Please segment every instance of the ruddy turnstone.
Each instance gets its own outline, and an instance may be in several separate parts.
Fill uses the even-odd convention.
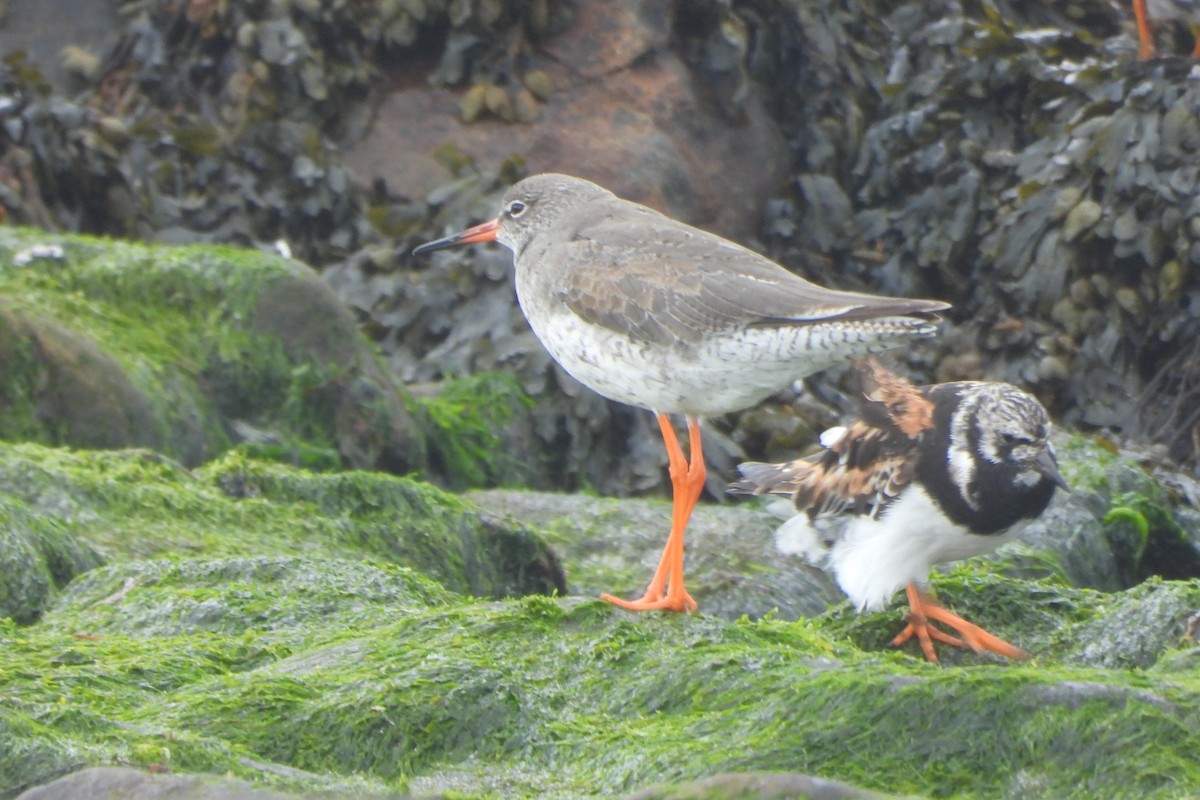
[[[906,628],[892,641],[897,646],[916,636],[927,659],[937,661],[933,640],[1016,658],[1024,657],[1023,651],[942,608],[922,588],[933,566],[989,552],[1018,535],[1024,524],[1043,513],[1058,486],[1067,489],[1048,439],[1051,425],[1044,407],[1031,395],[1005,382],[952,382],[920,388],[869,358],[855,365],[862,386],[861,419],[846,427],[832,428],[820,437],[825,449],[812,456],[782,464],[746,463],[739,466],[743,479],[729,488],[732,492],[789,496],[799,512],[775,533],[780,551],[799,555],[828,568],[858,610],[882,610],[897,590],[905,586],[911,610]],[[939,621],[960,634],[954,637],[931,625]]]
[[[706,480],[700,433],[700,418],[747,408],[799,378],[841,362],[935,333],[938,313],[949,306],[939,301],[890,298],[826,289],[811,283],[749,249],[619,197],[592,182],[559,174],[541,174],[524,179],[506,191],[499,218],[414,249],[415,256],[455,245],[497,241],[514,252],[517,299],[532,329],[554,359],[575,379],[609,399],[655,411],[667,450],[674,497],[672,530],[649,587],[640,599],[625,600],[606,594],[601,597],[625,609],[695,610],[696,604],[684,587],[683,540],[685,527]],[[684,457],[668,414],[686,417],[691,461]]]

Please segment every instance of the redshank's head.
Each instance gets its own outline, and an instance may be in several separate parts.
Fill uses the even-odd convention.
[[[499,217],[456,234],[423,244],[413,250],[413,255],[421,255],[441,249],[480,242],[497,241],[519,254],[534,237],[553,228],[559,220],[578,207],[598,199],[613,197],[612,193],[589,181],[561,174],[548,173],[528,177],[511,186],[504,196]]]

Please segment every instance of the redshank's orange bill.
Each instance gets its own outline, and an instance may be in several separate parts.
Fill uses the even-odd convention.
[[[669,424],[662,427],[671,465],[674,505],[672,532],[648,592],[626,607],[686,610],[695,606],[683,589],[683,530],[702,487],[703,459],[699,419],[748,408],[794,381],[838,363],[934,334],[945,302],[885,297],[826,289],[809,282],[751,250],[618,197],[592,182],[564,175],[546,174],[528,177],[507,190],[498,219],[418,247],[413,254],[494,239],[514,252],[517,299],[533,331],[559,365],[575,379],[609,399],[666,414],[684,415],[689,426],[690,464],[684,457]]]
[[[499,220],[491,220],[456,234],[423,244],[413,250],[413,255],[421,255],[445,248],[469,244],[495,241],[499,230]]]

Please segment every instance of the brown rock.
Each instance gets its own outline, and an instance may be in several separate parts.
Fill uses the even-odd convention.
[[[0,52],[7,54],[17,51],[24,51],[29,61],[38,67],[48,82],[57,90],[68,93],[73,86],[61,55],[65,47],[75,47],[99,56],[107,51],[121,34],[121,17],[113,0],[7,0],[0,24]]]
[[[385,97],[373,111],[373,123],[359,140],[346,143],[345,160],[365,186],[381,178],[395,194],[420,197],[451,177],[432,153],[449,142],[485,169],[494,169],[515,152],[526,159],[530,173],[560,171],[597,181],[620,195],[727,236],[744,238],[756,232],[762,205],[787,175],[787,146],[755,90],[750,91],[735,122],[720,113],[716,90],[690,69],[669,46],[670,23],[668,3],[610,2],[580,5],[570,27],[541,44],[529,69],[543,70],[555,89],[532,124],[509,124],[489,114],[472,123],[463,123],[459,96],[469,90],[429,89],[418,80],[398,78],[400,89]]]

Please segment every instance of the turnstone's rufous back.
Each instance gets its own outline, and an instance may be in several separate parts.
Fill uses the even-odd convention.
[[[553,173],[525,178],[506,191],[499,218],[414,249],[416,255],[458,245],[496,240],[514,252],[516,295],[531,328],[555,360],[575,379],[609,399],[655,411],[668,453],[674,496],[672,531],[648,589],[639,600],[602,597],[625,609],[695,610],[696,604],[683,585],[683,533],[706,479],[700,436],[700,417],[745,409],[798,379],[838,363],[933,334],[945,302],[899,299],[825,289],[802,279],[755,252],[619,197],[589,181]],[[669,418],[672,412],[688,419],[691,463],[684,456]]]
[[[739,466],[744,479],[729,488],[736,493],[789,495],[800,513],[777,530],[776,543],[781,551],[800,555],[829,569],[858,610],[881,610],[899,588],[906,587],[911,610],[907,626],[892,642],[897,646],[916,636],[928,660],[937,661],[933,640],[1016,658],[1025,657],[1023,651],[938,606],[922,588],[933,566],[989,552],[1016,536],[1025,523],[1043,513],[1057,486],[1066,489],[1049,442],[1050,420],[1036,398],[1008,383],[954,382],[919,388],[870,358],[855,365],[862,384],[861,419],[847,427],[828,430],[820,437],[825,449],[810,457],[780,464],[746,463]],[[931,625],[938,621],[959,633],[957,638]]]

